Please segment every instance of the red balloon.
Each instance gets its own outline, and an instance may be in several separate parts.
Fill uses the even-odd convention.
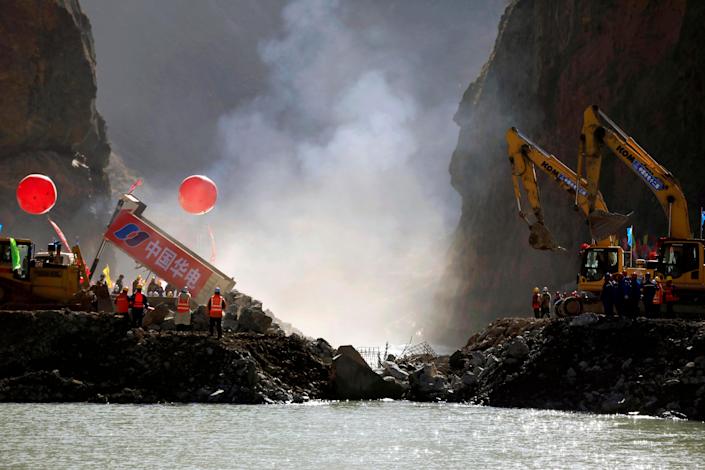
[[[21,209],[28,213],[38,215],[46,213],[55,205],[57,198],[57,190],[55,184],[49,177],[39,174],[30,174],[21,180],[17,187],[16,194],[17,201]]]
[[[179,189],[179,202],[183,209],[189,213],[198,215],[206,213],[213,209],[217,199],[217,187],[211,179],[202,175],[192,175],[183,180]]]

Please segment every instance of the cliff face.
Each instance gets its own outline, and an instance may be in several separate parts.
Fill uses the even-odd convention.
[[[36,172],[51,176],[58,188],[58,202],[50,214],[64,230],[71,243],[79,235],[84,251],[91,248],[91,241],[99,240],[100,226],[97,215],[102,221],[109,192],[109,182],[104,170],[108,162],[110,151],[104,121],[95,108],[96,87],[95,57],[89,22],[76,0],[59,0],[37,1],[11,0],[3,3],[0,19],[0,155],[3,170],[0,175],[0,221],[4,226],[3,234],[32,237],[40,244],[51,240],[53,234],[44,217],[23,214],[15,201],[15,190],[18,182],[27,174]]]
[[[514,203],[504,133],[509,126],[517,127],[539,144],[575,169],[583,110],[590,104],[597,104],[653,156],[680,179],[689,202],[693,226],[697,227],[696,212],[705,201],[704,168],[700,165],[705,136],[702,132],[705,116],[702,110],[705,57],[703,52],[705,5],[697,2],[675,1],[654,2],[578,1],[515,0],[502,17],[494,50],[480,77],[466,90],[455,118],[462,130],[451,163],[452,184],[463,198],[462,214],[451,251],[451,262],[446,275],[447,290],[441,294],[446,314],[437,325],[438,337],[450,343],[458,343],[472,330],[498,316],[527,312],[531,287],[547,285],[553,290],[573,286],[578,266],[577,246],[589,237],[582,218],[572,210],[572,202],[541,175],[540,180],[547,224],[567,252],[561,255],[535,251],[528,246],[528,229],[518,217]],[[636,212],[633,219],[637,236],[665,234],[666,221],[650,191],[625,167],[612,158],[606,158],[601,189],[612,212]]]

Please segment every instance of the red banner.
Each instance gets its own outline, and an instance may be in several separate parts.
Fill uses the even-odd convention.
[[[138,262],[149,268],[154,274],[179,288],[187,286],[193,296],[197,296],[213,272],[198,259],[161,234],[154,228],[128,211],[121,211],[105,233],[105,238]]]

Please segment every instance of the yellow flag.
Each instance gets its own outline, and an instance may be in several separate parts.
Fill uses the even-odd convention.
[[[102,272],[105,276],[106,283],[108,287],[108,288],[112,289],[113,285],[113,284],[110,277],[110,272],[109,265],[106,265]]]

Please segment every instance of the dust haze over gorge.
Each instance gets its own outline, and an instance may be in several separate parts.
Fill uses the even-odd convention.
[[[150,33],[166,36],[151,40],[160,49],[136,51],[134,59],[144,65],[143,77],[161,81],[159,86],[129,77],[103,77],[102,68],[120,50],[113,42],[120,36],[109,28],[138,28],[150,22],[139,14],[158,14],[152,2],[133,6],[137,20],[126,14],[122,26],[105,18],[114,6],[95,0],[84,2],[93,24],[98,58],[99,104],[107,119],[112,140],[127,165],[146,180],[140,194],[149,205],[148,216],[189,243],[211,223],[217,240],[218,266],[236,278],[239,289],[258,298],[277,315],[311,335],[323,336],[335,343],[375,344],[408,341],[434,313],[433,296],[446,263],[445,253],[459,213],[459,199],[449,185],[448,164],[459,133],[452,119],[463,91],[488,58],[504,2],[333,2],[306,0],[244,8],[251,19],[266,18],[261,29],[250,23],[246,52],[236,41],[217,45],[213,54],[202,42],[212,39],[210,30],[223,30],[226,40],[243,33],[237,11],[243,4],[210,1],[197,8],[220,14],[198,13],[200,30],[169,27],[161,22]],[[182,216],[175,197],[177,182],[192,172],[208,174],[220,185],[218,208],[201,218]],[[188,24],[195,4],[172,3],[166,14],[172,22]],[[170,54],[182,61],[180,68],[150,69],[149,54],[158,54],[155,65],[167,63]],[[142,125],[155,111],[160,116],[157,133]],[[136,104],[132,91],[155,103],[156,109]],[[182,50],[164,50],[171,34],[183,34],[174,41]],[[123,53],[118,74],[130,69]],[[219,72],[237,63],[230,76]],[[196,60],[198,69],[191,69],[187,60]],[[129,109],[141,111],[129,117]]]

